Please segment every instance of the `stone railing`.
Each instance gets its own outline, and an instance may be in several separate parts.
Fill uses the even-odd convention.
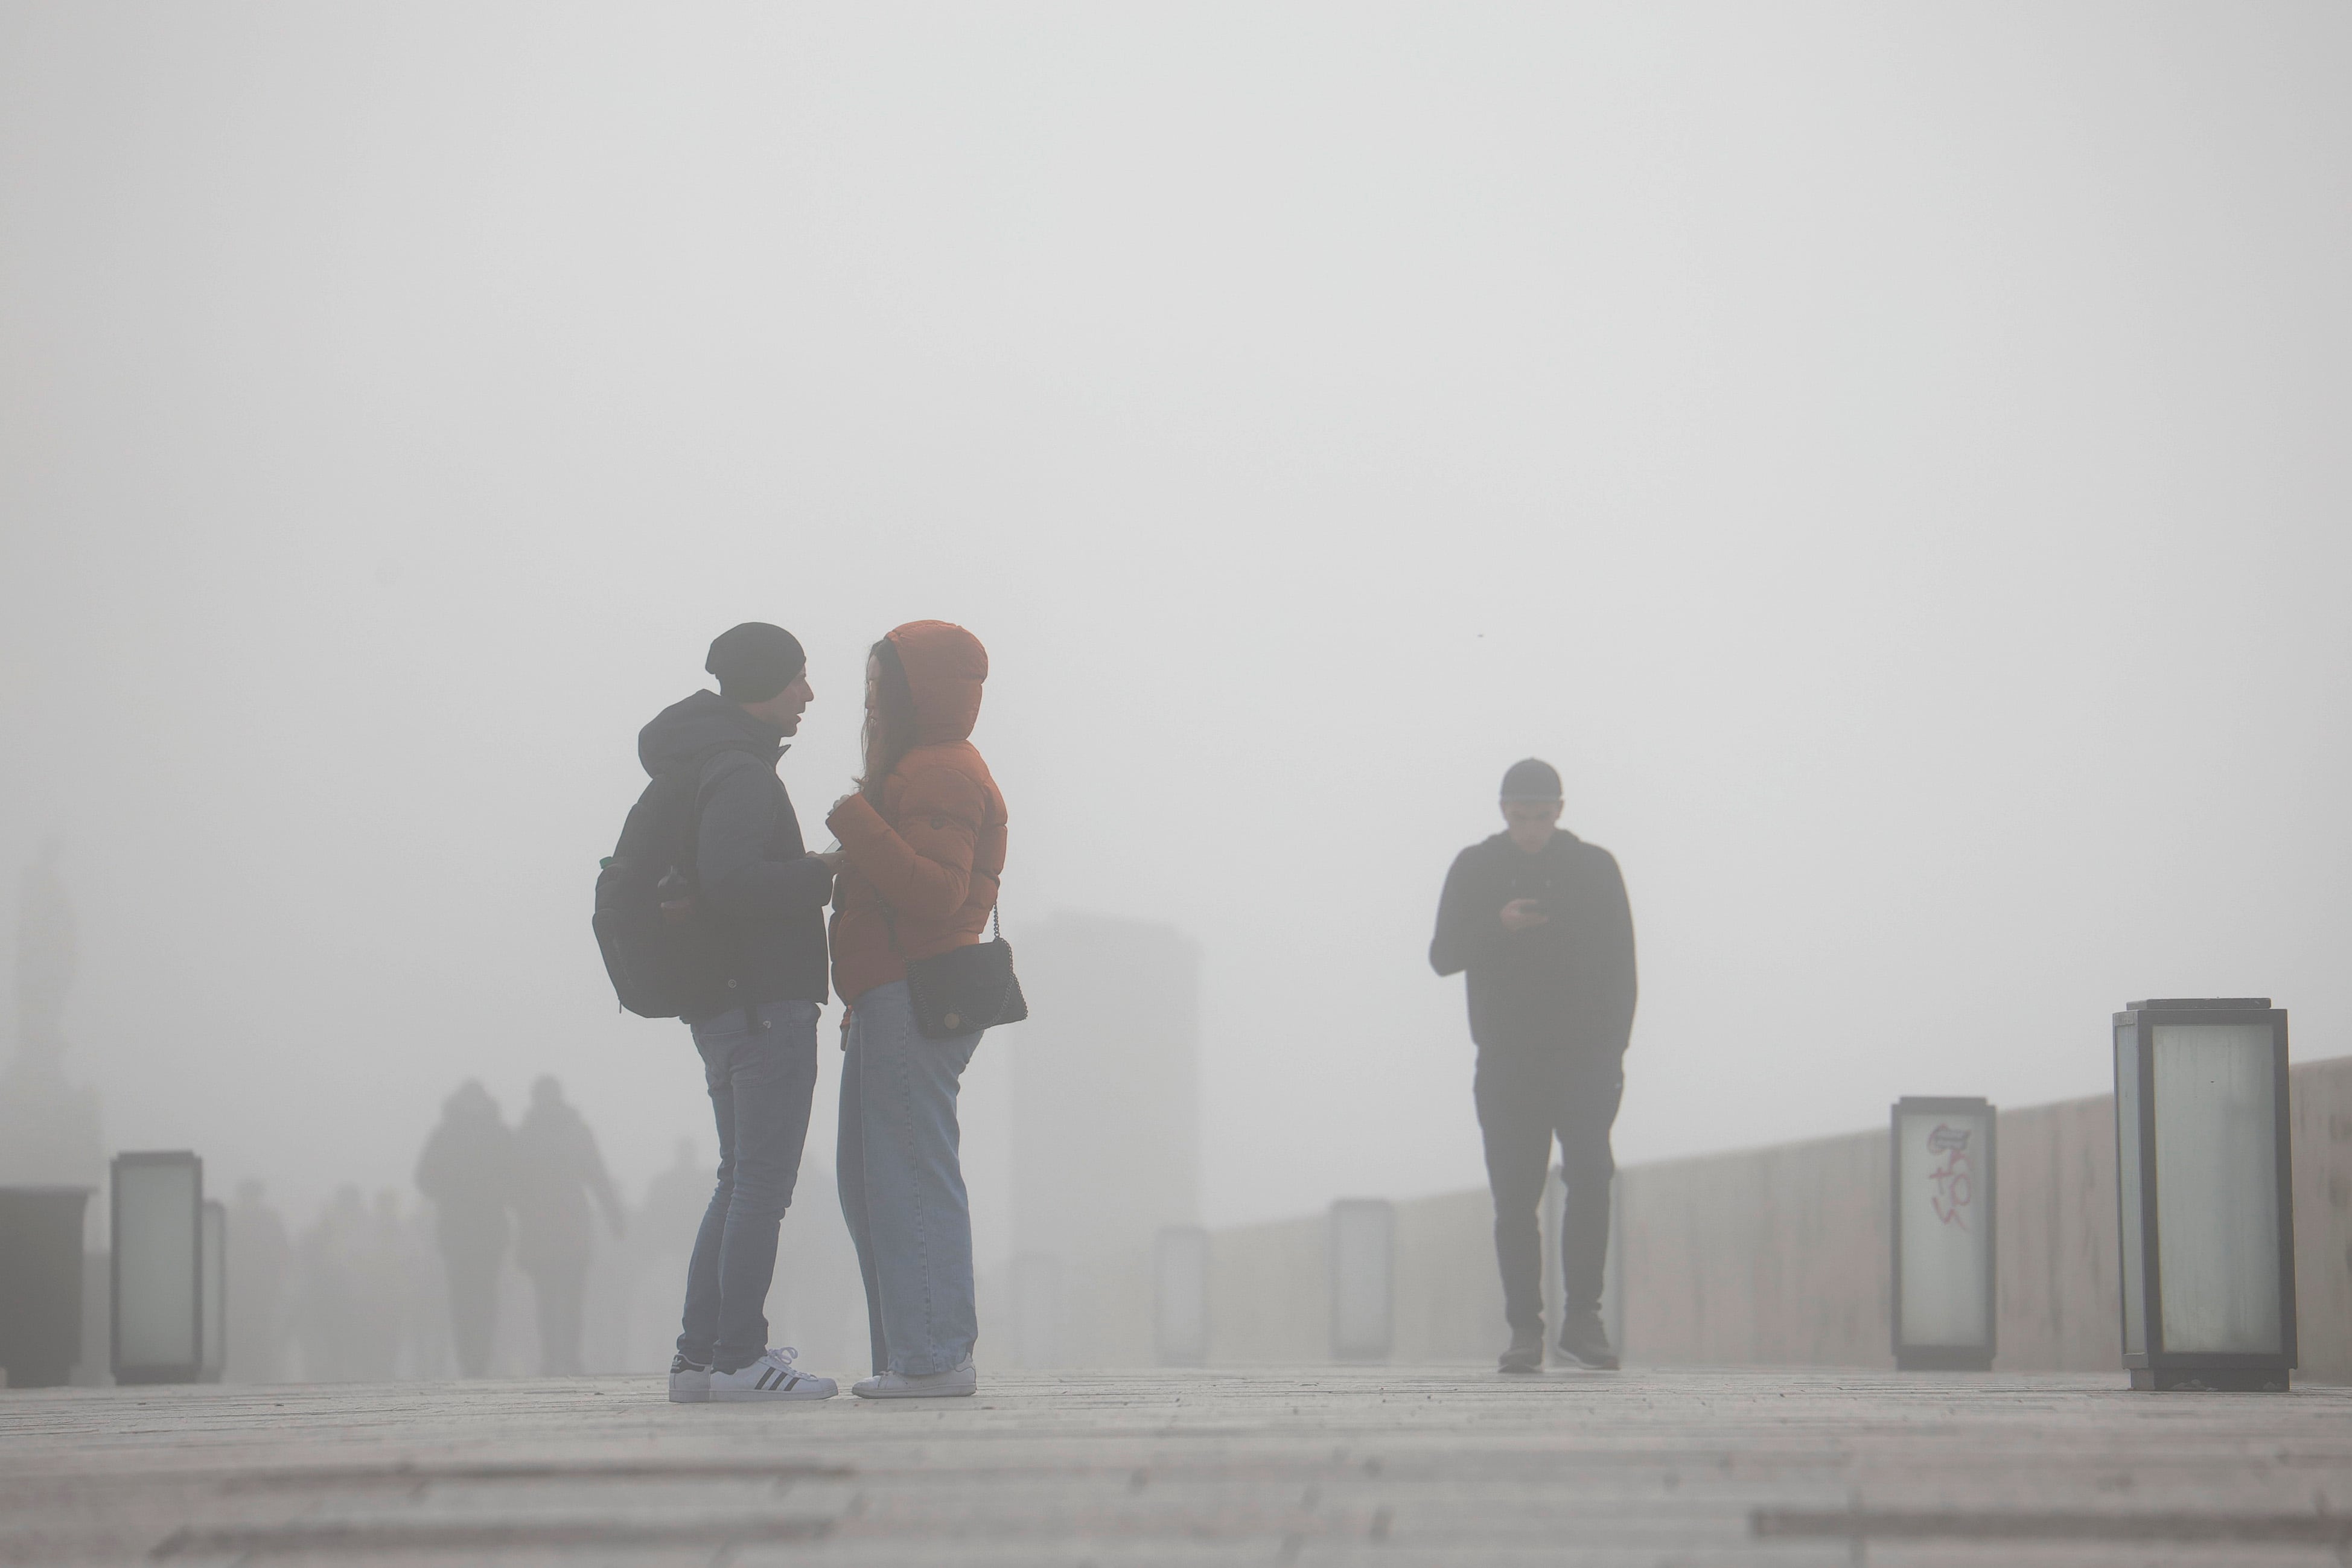
[[[1636,1363],[1890,1367],[1888,1134],[1884,1126],[1847,1136],[1624,1168],[1619,1175],[1612,1303],[1628,1359]],[[2000,1112],[1998,1181],[1999,1368],[2120,1372],[2116,1201],[2111,1100],[2103,1097]],[[2300,1064],[2291,1072],[2300,1363],[2305,1378],[2352,1382],[2352,1057]],[[1396,1204],[1392,1360],[1402,1363],[1487,1361],[1505,1338],[1486,1193],[1479,1189]],[[1212,1361],[1221,1363],[1317,1362],[1329,1355],[1328,1235],[1323,1215],[1213,1232],[1210,1289]]]

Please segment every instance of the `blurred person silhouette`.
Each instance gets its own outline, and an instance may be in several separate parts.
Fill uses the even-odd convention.
[[[671,1163],[648,1179],[631,1237],[641,1257],[640,1268],[649,1272],[659,1268],[668,1274],[671,1287],[689,1257],[702,1219],[709,1207],[713,1190],[713,1169],[692,1137],[676,1139]]]
[[[1570,1361],[1588,1368],[1615,1369],[1619,1362],[1600,1315],[1614,1167],[1610,1138],[1623,1090],[1622,1063],[1638,996],[1630,903],[1614,857],[1557,826],[1564,802],[1559,774],[1549,764],[1531,757],[1511,765],[1503,779],[1499,803],[1506,828],[1457,855],[1443,889],[1429,961],[1441,977],[1465,973],[1470,1030],[1477,1051],[1474,1092],[1494,1204],[1494,1235],[1511,1340],[1499,1363],[1505,1373],[1539,1373],[1545,1356],[1538,1213],[1555,1138],[1559,1143],[1565,1192],[1559,1244],[1564,1291],[1559,1349]]]
[[[402,1353],[398,1377],[438,1381],[457,1375],[447,1303],[446,1272],[436,1237],[436,1213],[430,1202],[398,1207],[398,1234],[389,1239],[401,1268]]]
[[[346,1352],[354,1379],[366,1382],[391,1381],[397,1373],[405,1325],[404,1299],[408,1284],[401,1255],[397,1195],[381,1191],[372,1205],[354,1188],[348,1188],[349,1204],[339,1194],[335,1237],[339,1266],[345,1271],[351,1316]]]
[[[473,1379],[488,1375],[496,1325],[498,1277],[509,1241],[509,1210],[513,1203],[513,1138],[495,1101],[478,1079],[468,1079],[445,1103],[442,1120],[429,1137],[415,1171],[415,1185],[434,1204],[436,1241],[443,1260],[449,1298],[452,1338],[460,1375]]]
[[[620,1310],[625,1318],[620,1368],[635,1370],[635,1347],[650,1342],[641,1327],[656,1321],[667,1324],[676,1317],[677,1280],[684,1275],[699,1223],[712,1194],[712,1168],[698,1152],[695,1139],[679,1137],[674,1143],[672,1162],[647,1180],[641,1203],[631,1207],[626,1243],[617,1250],[615,1275],[607,1287],[616,1287]],[[674,1329],[660,1330],[663,1339],[674,1338]],[[595,1283],[592,1276],[592,1305],[595,1297]]]
[[[384,1379],[415,1375],[417,1271],[410,1254],[410,1232],[399,1193],[388,1188],[380,1190],[373,1204],[361,1258],[364,1313],[370,1323],[370,1353]]]
[[[283,1218],[266,1202],[264,1184],[254,1178],[239,1182],[228,1212],[227,1235],[233,1266],[227,1270],[226,1379],[247,1383],[272,1383],[285,1380],[289,1324],[289,1278],[292,1261],[292,1244]]]
[[[375,1222],[358,1185],[344,1184],[296,1248],[300,1279],[296,1336],[302,1351],[306,1382],[378,1382],[391,1379],[398,1352],[397,1310],[388,1310],[380,1296],[384,1286]]]
[[[298,1238],[294,1250],[296,1282],[290,1324],[300,1358],[301,1382],[333,1382],[352,1380],[352,1357],[346,1353],[351,1311],[351,1282],[334,1237],[336,1203],[347,1196],[356,1202],[357,1188],[341,1188]]]
[[[699,690],[664,710],[640,731],[637,752],[654,795],[665,780],[690,773],[694,784],[686,865],[672,867],[689,884],[677,907],[696,920],[711,973],[708,994],[683,1010],[702,1068],[719,1138],[719,1163],[688,1257],[681,1326],[669,1372],[669,1399],[681,1403],[822,1399],[838,1392],[835,1381],[798,1369],[793,1348],[771,1346],[765,1308],[775,1268],[779,1232],[798,1175],[815,1084],[817,1017],[827,996],[824,914],[837,856],[809,853],[778,766],[813,697],[803,648],[788,630],[765,623],[740,623],[712,641],[705,664],[720,690]]]
[[[640,1215],[642,1225],[640,1239],[650,1255],[673,1252],[690,1247],[693,1236],[708,1208],[712,1190],[709,1168],[702,1163],[696,1140],[683,1136],[675,1142],[672,1163],[649,1180]]]
[[[857,789],[836,802],[827,816],[846,859],[838,869],[832,934],[835,987],[847,1001],[837,1152],[837,1186],[866,1288],[874,1374],[853,1384],[853,1394],[868,1399],[972,1394],[977,1387],[972,1354],[978,1333],[969,1203],[960,1161],[959,1095],[962,1076],[982,1036],[951,1010],[935,1018],[909,991],[909,965],[979,944],[994,909],[1006,851],[1006,805],[971,735],[978,716],[989,662],[981,642],[962,626],[926,620],[899,626],[871,648],[867,663],[864,765]]]
[[[533,1085],[531,1104],[512,1134],[512,1160],[517,1262],[532,1282],[544,1375],[580,1376],[583,1313],[593,1242],[590,1199],[602,1210],[615,1238],[625,1231],[623,1209],[591,1131],[562,1096],[557,1079],[542,1075]]]

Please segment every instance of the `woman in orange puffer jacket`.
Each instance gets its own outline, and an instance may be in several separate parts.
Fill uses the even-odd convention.
[[[929,1039],[916,1028],[905,963],[977,942],[995,903],[1005,856],[1007,816],[1001,793],[971,740],[988,667],[985,649],[968,630],[940,621],[902,625],[874,646],[869,657],[863,777],[827,816],[844,855],[835,885],[832,949],[835,990],[848,1002],[837,1152],[838,1192],[864,1273],[876,1374],[852,1386],[863,1397],[968,1395],[977,1388],[971,1353],[977,1336],[969,1205],[959,1161],[958,1088],[981,1034]]]

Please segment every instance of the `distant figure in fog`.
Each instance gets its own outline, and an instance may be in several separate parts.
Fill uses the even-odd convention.
[[[1499,1364],[1505,1373],[1538,1373],[1545,1362],[1538,1213],[1555,1138],[1559,1147],[1566,1191],[1560,1243],[1565,1303],[1558,1348],[1570,1362],[1595,1369],[1619,1365],[1600,1316],[1614,1166],[1610,1138],[1623,1090],[1622,1065],[1637,995],[1633,935],[1627,895],[1614,858],[1557,826],[1563,805],[1560,777],[1549,764],[1531,757],[1506,773],[1499,801],[1507,829],[1459,853],[1444,886],[1430,959],[1440,976],[1466,972],[1470,1029],[1478,1051],[1475,1092],[1495,1209],[1494,1231],[1511,1342]]]
[[[1007,805],[971,735],[981,710],[988,655],[972,633],[946,622],[902,624],[872,647],[867,663],[864,765],[857,790],[836,802],[826,820],[847,857],[837,876],[832,938],[835,987],[849,1002],[838,1122],[837,1184],[866,1287],[875,1374],[852,1385],[866,1399],[971,1394],[977,1390],[972,1353],[978,1332],[969,1202],[960,1163],[959,1086],[982,1030],[925,1035],[908,981],[908,963],[978,943],[990,922],[1007,855]]]
[[[635,1270],[647,1278],[663,1278],[672,1285],[683,1273],[713,1194],[712,1165],[691,1137],[676,1140],[672,1164],[649,1180],[642,1205],[632,1225],[632,1243],[636,1255]]]
[[[388,1188],[379,1191],[373,1205],[366,1252],[369,1304],[386,1358],[386,1377],[415,1377],[418,1261],[410,1252],[410,1228],[398,1193]]]
[[[533,1283],[544,1375],[579,1375],[583,1371],[580,1350],[583,1303],[593,1242],[590,1199],[601,1208],[615,1238],[624,1233],[623,1209],[591,1131],[563,1098],[557,1079],[542,1076],[533,1085],[531,1104],[512,1135],[517,1262]]]
[[[672,1315],[676,1285],[685,1274],[698,1228],[713,1193],[712,1164],[691,1137],[675,1140],[673,1163],[648,1180],[641,1203],[631,1210],[628,1241],[621,1266],[625,1271],[631,1359],[645,1342],[636,1320],[641,1308],[665,1320]]]
[[[710,1169],[698,1152],[696,1142],[689,1137],[676,1140],[672,1164],[649,1180],[641,1211],[646,1246],[650,1249],[681,1250],[689,1247],[703,1215],[707,1212],[712,1190]]]
[[[234,1266],[228,1270],[227,1353],[224,1377],[240,1383],[271,1383],[284,1380],[289,1323],[288,1290],[292,1248],[286,1225],[265,1199],[263,1183],[249,1179],[240,1182],[228,1213],[227,1230]]]
[[[396,1301],[387,1302],[386,1293],[396,1282],[389,1279],[376,1222],[357,1185],[345,1184],[296,1249],[301,1284],[296,1323],[307,1382],[383,1382],[394,1377],[400,1342],[400,1321]]]
[[[350,1350],[354,1303],[353,1283],[344,1256],[347,1249],[337,1235],[338,1227],[347,1230],[350,1210],[359,1205],[358,1188],[346,1184],[299,1238],[295,1247],[296,1299],[290,1324],[300,1353],[301,1379],[307,1382],[355,1381],[357,1358]]]
[[[445,1102],[444,1114],[420,1157],[415,1177],[417,1187],[436,1206],[436,1240],[443,1258],[450,1300],[452,1336],[460,1374],[473,1379],[488,1375],[496,1321],[498,1275],[508,1247],[513,1189],[513,1140],[495,1101],[478,1080],[468,1080]]]

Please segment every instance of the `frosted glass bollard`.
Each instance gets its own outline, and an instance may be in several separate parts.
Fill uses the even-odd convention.
[[[2124,1360],[2135,1388],[2285,1391],[2296,1357],[2286,1013],[2263,998],[2148,1000],[2114,1015]]]
[[[112,1370],[120,1384],[196,1382],[203,1365],[202,1163],[194,1153],[181,1151],[127,1152],[116,1155],[111,1166]]]
[[[1996,1110],[1983,1099],[1906,1097],[1891,1109],[1893,1349],[1898,1368],[1906,1370],[1987,1370],[1997,1350],[1995,1247]]]
[[[1331,1353],[1338,1361],[1382,1361],[1391,1353],[1393,1336],[1392,1305],[1394,1207],[1388,1200],[1345,1199],[1335,1202],[1330,1211]]]

